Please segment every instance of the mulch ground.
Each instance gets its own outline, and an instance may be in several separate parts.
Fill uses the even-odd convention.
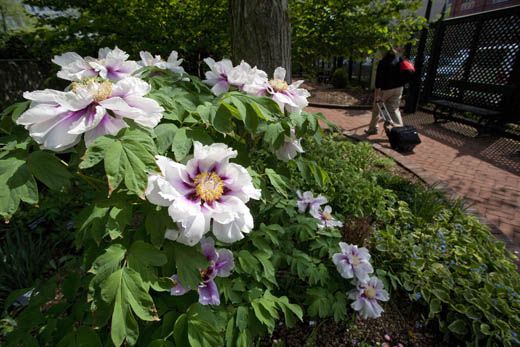
[[[306,81],[301,87],[308,89],[312,96],[308,99],[310,103],[331,104],[348,106],[371,105],[371,93],[363,88],[358,86],[353,86],[342,89],[335,89],[332,85]]]
[[[277,328],[269,340],[264,340],[261,346],[277,346],[336,347],[382,346],[383,347],[426,346],[430,347],[443,346],[442,337],[434,325],[424,325],[422,315],[425,314],[423,308],[411,303],[407,297],[395,297],[395,293],[391,301],[382,305],[385,311],[380,318],[363,320],[359,317],[350,321],[339,323],[335,323],[332,319],[319,321],[306,321],[289,330],[282,322]]]

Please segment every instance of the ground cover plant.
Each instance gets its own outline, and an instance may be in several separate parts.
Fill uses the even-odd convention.
[[[32,285],[14,283],[15,291],[5,298],[2,331],[5,346],[139,345],[144,346],[251,346],[282,324],[289,328],[304,320],[328,320],[351,325],[354,314],[363,319],[377,319],[383,312],[386,301],[405,295],[426,308],[426,318],[436,322],[448,341],[510,345],[515,343],[514,327],[518,325],[518,273],[501,248],[478,222],[436,198],[426,199],[429,193],[402,187],[386,175],[390,161],[381,159],[366,145],[356,145],[325,136],[317,121],[328,122],[322,115],[303,112],[309,94],[297,82],[287,85],[283,68],[276,69],[272,77],[244,62],[234,67],[229,60],[205,59],[207,70],[204,82],[184,72],[181,60],[174,51],[167,60],[142,51],[140,61],[133,61],[121,50],[104,48],[94,57],[83,57],[71,52],[53,58],[61,68],[57,76],[71,83],[65,91],[49,90],[28,92],[23,96],[30,101],[16,104],[4,111],[0,124],[3,133],[0,160],[0,215],[23,232],[36,216],[47,216],[49,223],[40,226],[39,233],[60,229],[69,254]],[[414,202],[420,192],[423,201],[431,201],[431,210]]]

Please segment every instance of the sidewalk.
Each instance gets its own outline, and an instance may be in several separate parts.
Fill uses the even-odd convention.
[[[433,124],[433,115],[423,112],[402,116],[405,124],[415,126],[419,131],[422,142],[411,155],[403,155],[391,149],[380,125],[380,134],[367,137],[364,132],[370,119],[370,110],[348,110],[307,107],[308,112],[321,112],[330,120],[339,126],[346,135],[363,140],[368,140],[373,143],[375,148],[391,157],[429,184],[440,184],[459,197],[465,198],[484,223],[489,225],[499,239],[512,241],[513,248],[520,249],[520,142],[504,138],[490,137],[477,138],[475,130],[471,127],[456,123]]]

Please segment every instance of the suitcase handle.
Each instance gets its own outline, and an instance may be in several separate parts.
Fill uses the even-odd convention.
[[[378,102],[376,102],[377,108],[378,106],[379,113],[381,117],[385,121],[385,125],[394,125],[394,123],[384,102],[380,101]]]

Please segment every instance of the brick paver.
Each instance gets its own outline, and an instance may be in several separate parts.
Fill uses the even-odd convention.
[[[429,184],[439,184],[444,186],[456,196],[464,198],[499,238],[506,240],[500,233],[506,236],[512,242],[511,247],[519,250],[520,239],[520,142],[504,138],[490,137],[476,137],[476,131],[471,127],[452,122],[434,124],[432,115],[422,112],[403,116],[405,124],[414,125],[419,131],[422,143],[417,146],[413,154],[403,155],[391,149],[387,138],[381,130],[379,134],[367,137],[364,133],[370,118],[370,110],[346,110],[309,107],[308,111],[321,112],[330,120],[342,128],[345,134],[358,139],[369,140],[380,151],[392,157],[399,163],[413,172]]]

